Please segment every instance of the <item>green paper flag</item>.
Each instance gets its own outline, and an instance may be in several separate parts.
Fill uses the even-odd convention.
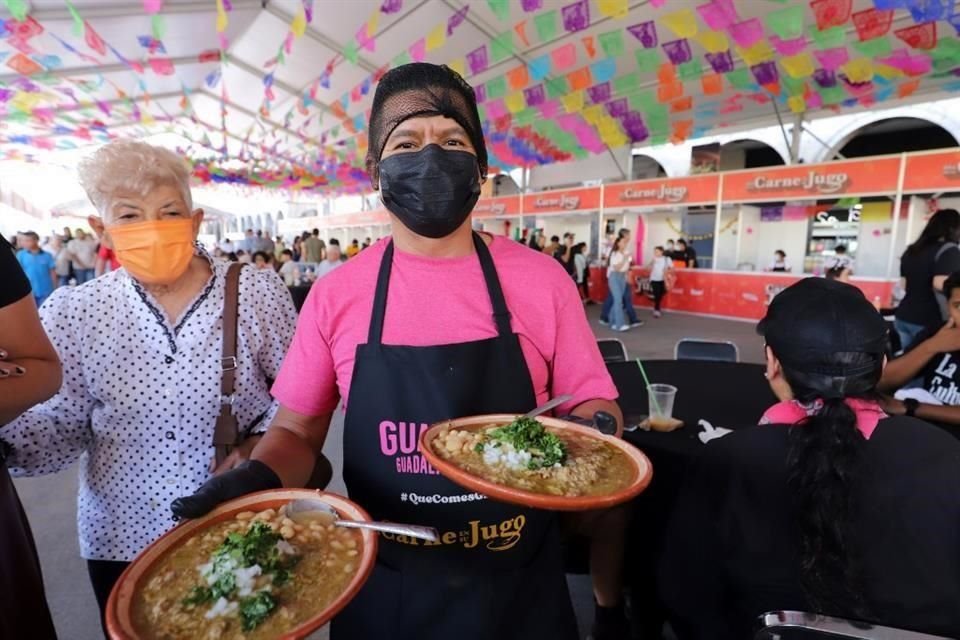
[[[164,17],[160,14],[154,14],[151,18],[151,29],[153,37],[157,40],[163,40],[166,33],[166,25]]]
[[[637,49],[635,53],[638,69],[642,72],[651,73],[656,72],[660,65],[662,60],[660,53],[658,49]]]
[[[17,123],[22,123],[27,121],[31,116],[27,113],[18,109],[14,109],[9,111],[5,117],[6,120]]]
[[[840,86],[819,88],[818,91],[824,103],[829,105],[838,104],[844,101],[847,96],[846,91]]]
[[[629,100],[632,110],[646,111],[660,106],[658,102],[654,90],[643,90],[634,96]]]
[[[581,160],[585,159],[589,156],[589,152],[580,145],[578,143],[570,152],[576,160]]]
[[[615,78],[614,77],[613,84],[614,91],[621,96],[627,96],[632,94],[639,90],[640,84],[640,77],[636,74],[632,73]]]
[[[741,90],[746,90],[752,88],[755,84],[749,70],[741,68],[727,73],[726,76],[732,87]]]
[[[284,65],[285,63],[285,56],[283,47],[281,47],[276,57],[277,59],[277,64],[280,65]]]
[[[412,59],[407,50],[403,50],[402,52],[392,59],[391,63],[391,67],[398,67],[412,62]]]
[[[356,65],[358,61],[358,44],[356,40],[352,40],[345,45],[343,52],[344,58],[352,64]]]
[[[872,58],[889,56],[892,52],[892,47],[890,41],[886,36],[876,38],[861,42],[857,42],[853,43],[853,47],[859,52],[861,56]]]
[[[818,48],[823,49],[837,48],[844,45],[846,41],[846,35],[843,27],[835,27],[822,31],[818,29],[814,26],[809,30],[809,34]]]
[[[506,81],[505,77],[501,75],[491,79],[485,85],[487,99],[494,99],[502,97],[506,94]]]
[[[73,26],[72,30],[74,37],[80,38],[83,37],[84,31],[84,23],[83,19],[70,1],[71,0],[65,0],[66,6],[73,20]]]
[[[537,121],[540,117],[540,113],[538,109],[529,107],[522,110],[514,115],[514,123],[522,125],[530,125]]]
[[[623,55],[625,49],[623,37],[623,33],[620,29],[613,31],[607,32],[599,35],[599,41],[602,49],[606,57],[614,58]]]
[[[551,10],[535,16],[534,21],[538,36],[541,42],[545,42],[555,39],[557,32],[557,10]]]
[[[552,130],[550,126],[554,122],[550,120],[538,119],[533,125],[534,131],[539,135],[546,138],[554,139],[552,135]]]
[[[548,98],[552,100],[558,99],[571,92],[566,77],[560,77],[546,79],[546,86]]]
[[[6,7],[16,21],[23,22],[28,14],[29,8],[25,0],[3,0]]]
[[[951,38],[947,39],[941,39],[936,46],[930,53],[935,65],[940,63],[940,61],[947,61],[954,66],[960,66],[960,42],[956,39]]]
[[[649,139],[650,145],[655,146],[665,145],[668,141],[668,136],[665,134],[659,134],[655,135],[651,135]]]
[[[497,36],[491,41],[490,50],[490,57],[492,63],[500,62],[513,54],[513,31],[509,30],[502,33]]]
[[[486,106],[483,104],[478,104],[478,111],[479,121],[483,122],[487,120]]]
[[[798,78],[793,78],[786,74],[781,74],[780,79],[781,86],[786,90],[787,94],[792,96],[797,95],[803,95],[806,84],[805,80]]]
[[[496,17],[502,22],[508,20],[510,13],[509,0],[487,0],[489,7]]]
[[[803,5],[799,4],[798,5],[784,8],[768,14],[765,20],[767,28],[782,39],[787,40],[791,40],[799,38],[803,34],[805,9]]]
[[[681,80],[686,81],[701,79],[702,74],[702,68],[700,63],[697,59],[692,61],[678,65],[678,74]]]

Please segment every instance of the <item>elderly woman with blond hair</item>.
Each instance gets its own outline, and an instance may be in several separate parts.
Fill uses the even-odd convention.
[[[235,359],[223,358],[225,304],[228,263],[214,260],[196,242],[204,211],[193,208],[187,164],[175,153],[139,142],[119,139],[103,147],[80,164],[80,180],[99,215],[88,220],[103,244],[114,251],[123,267],[76,288],[59,288],[41,310],[41,320],[63,364],[63,385],[55,396],[7,425],[1,435],[11,447],[6,463],[14,476],[56,473],[80,459],[78,518],[80,546],[101,611],[116,580],[133,556],[175,524],[168,513],[171,499],[191,493],[213,475],[240,462],[266,429],[278,408],[269,391],[294,332],[296,313],[282,281],[271,272],[241,269]],[[235,416],[239,436],[230,455],[214,469],[214,432],[221,414]],[[221,398],[221,381],[226,371],[235,375],[235,393]]]

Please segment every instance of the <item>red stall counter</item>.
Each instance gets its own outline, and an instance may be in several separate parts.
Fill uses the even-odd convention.
[[[677,279],[675,286],[663,300],[663,310],[750,320],[759,320],[765,315],[767,306],[777,293],[804,277],[817,277],[812,275],[753,272],[734,272],[688,269],[676,269]],[[854,278],[851,283],[861,289],[867,298],[879,306],[889,307],[895,282],[883,279]],[[635,266],[630,273],[631,288],[634,292],[634,305],[642,307],[652,307],[652,301],[646,294],[649,290],[649,269]],[[590,298],[601,303],[608,293],[605,268],[590,267]],[[637,293],[637,281],[643,292]]]

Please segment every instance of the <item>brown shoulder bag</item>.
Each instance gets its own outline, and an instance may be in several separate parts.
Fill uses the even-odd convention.
[[[232,263],[227,271],[223,312],[223,336],[221,364],[221,381],[220,412],[217,419],[214,433],[215,463],[218,467],[234,448],[240,444],[242,440],[238,422],[233,407],[237,365],[237,347],[239,304],[239,279],[244,263]],[[311,478],[305,487],[321,489],[325,488],[332,477],[332,465],[326,457],[319,453]]]

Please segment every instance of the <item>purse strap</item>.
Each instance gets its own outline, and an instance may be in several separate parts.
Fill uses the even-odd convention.
[[[234,263],[227,269],[222,319],[223,329],[221,368],[221,382],[220,411],[216,424],[213,441],[215,450],[216,464],[218,465],[228,456],[231,449],[239,444],[240,436],[238,423],[233,407],[237,365],[237,346],[239,303],[239,279],[244,263]]]

